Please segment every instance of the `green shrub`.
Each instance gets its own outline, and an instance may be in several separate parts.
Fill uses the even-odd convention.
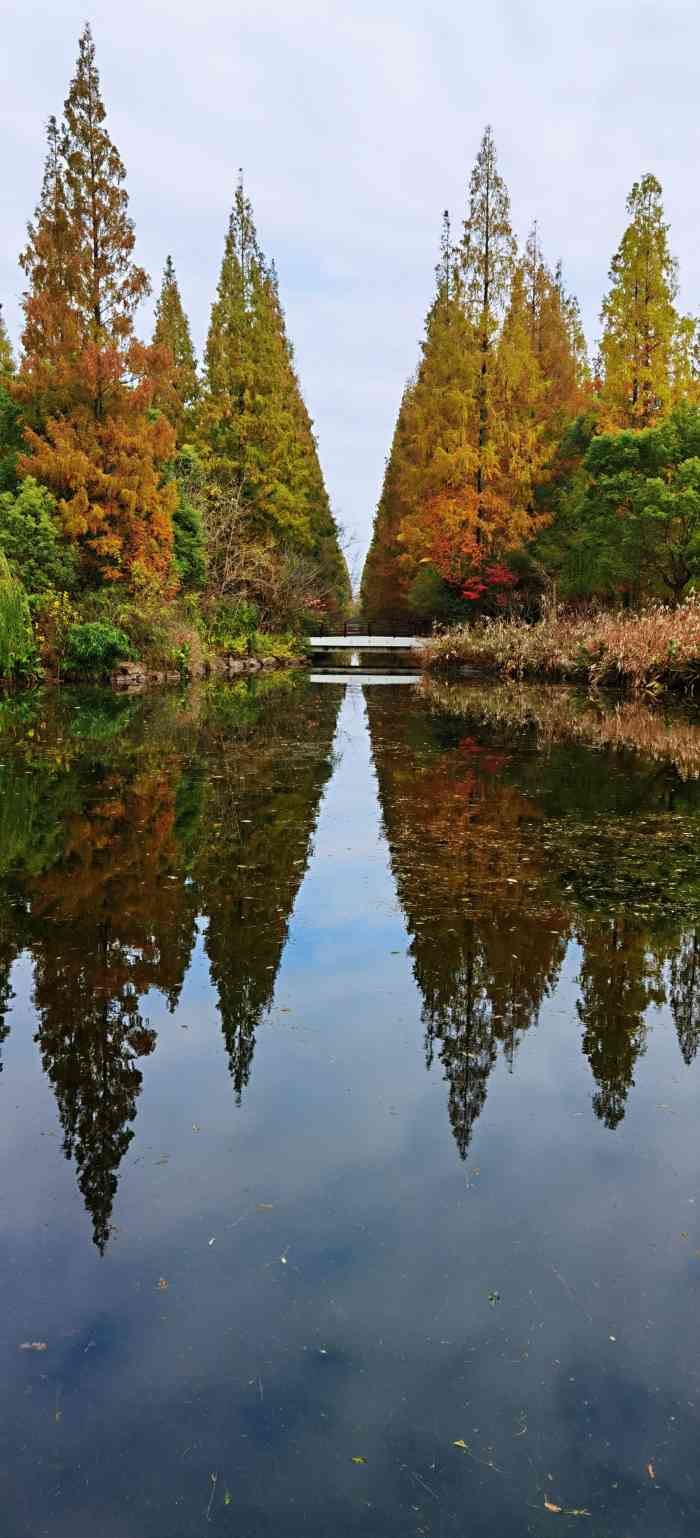
[[[75,553],[61,542],[55,516],[55,500],[49,491],[29,475],[21,483],[16,493],[5,491],[0,493],[0,547],[29,594],[41,594],[48,591],[71,592],[75,586],[77,566]]]
[[[5,555],[0,550],[0,678],[9,679],[23,673],[34,671],[36,658],[32,627],[27,597],[21,582],[13,575]]]
[[[304,641],[288,633],[280,634],[256,631],[252,638],[252,653],[259,658],[272,657],[282,661],[290,661],[297,660],[306,650]]]
[[[129,639],[122,629],[106,621],[95,620],[71,625],[67,633],[65,659],[68,670],[89,673],[99,673],[105,671],[118,660],[128,658],[132,655]]]
[[[21,409],[9,392],[7,379],[0,370],[0,492],[14,491],[17,484],[17,456],[24,446],[22,435],[22,416]]]

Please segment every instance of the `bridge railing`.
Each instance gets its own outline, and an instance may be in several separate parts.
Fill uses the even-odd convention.
[[[322,636],[352,638],[356,636],[365,636],[371,638],[383,636],[389,638],[415,637],[423,633],[420,624],[414,627],[405,624],[397,625],[383,625],[378,628],[370,623],[366,623],[355,621],[346,621],[341,625],[326,628],[322,623],[317,625],[315,633],[318,637]]]

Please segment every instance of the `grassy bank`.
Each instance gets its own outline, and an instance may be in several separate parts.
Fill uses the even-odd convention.
[[[700,680],[700,599],[692,596],[676,609],[655,605],[639,613],[602,612],[584,616],[550,616],[532,625],[516,620],[491,620],[453,627],[428,641],[420,650],[421,665],[429,673],[456,673],[465,668],[512,679],[538,678],[581,683],[589,687],[612,685],[634,694],[645,692],[656,694],[668,689],[693,694]]]

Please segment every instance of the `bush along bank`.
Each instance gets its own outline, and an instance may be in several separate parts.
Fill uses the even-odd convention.
[[[603,612],[584,615],[552,614],[531,625],[517,620],[485,620],[477,624],[454,626],[433,637],[419,650],[420,663],[427,673],[459,674],[479,673],[520,680],[528,678],[582,683],[590,687],[613,686],[633,694],[659,694],[668,689],[693,696],[700,681],[700,598],[692,593],[678,608],[656,604],[640,612]]]
[[[207,604],[201,595],[190,595],[164,604],[158,591],[130,595],[109,591],[85,596],[77,603],[65,592],[27,596],[0,553],[0,680],[7,688],[43,683],[105,682],[117,688],[142,688],[149,684],[180,683],[212,674],[225,676],[256,672],[263,668],[301,666],[307,657],[304,638],[292,631],[276,633],[258,629],[256,608],[253,604],[220,601]]]

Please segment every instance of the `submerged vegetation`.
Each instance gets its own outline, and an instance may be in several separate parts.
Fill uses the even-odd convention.
[[[12,642],[0,651],[0,677],[26,676],[28,649],[36,672],[101,671],[106,655],[127,655],[187,671],[190,659],[225,638],[256,652],[259,634],[302,635],[320,616],[338,617],[349,599],[349,579],[285,325],[276,271],[261,249],[242,178],[236,190],[201,372],[197,364],[172,258],[167,256],[151,343],[137,339],[137,309],[150,292],[150,279],[135,259],[135,232],[128,210],[125,167],[108,132],[90,27],[85,27],[62,121],[49,117],[44,179],[21,259],[26,285],[19,365],[0,316],[0,551],[24,597],[2,576],[3,627],[8,626],[9,604],[28,605],[34,647]]]

